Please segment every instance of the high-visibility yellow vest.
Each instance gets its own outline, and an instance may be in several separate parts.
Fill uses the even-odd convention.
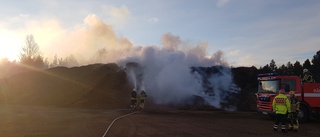
[[[280,93],[280,94],[275,97],[272,104],[273,108],[273,111],[277,114],[283,114],[290,113],[291,111],[291,107],[289,99],[285,95]]]

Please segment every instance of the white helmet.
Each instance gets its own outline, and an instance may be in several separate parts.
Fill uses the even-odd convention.
[[[303,69],[303,73],[309,72],[308,71],[308,69]]]
[[[280,89],[279,92],[279,93],[284,94],[285,94],[285,90],[284,89]]]

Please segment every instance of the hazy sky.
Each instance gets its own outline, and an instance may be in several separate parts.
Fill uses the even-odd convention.
[[[281,65],[289,61],[293,63],[298,60],[302,63],[307,59],[311,59],[320,48],[320,0],[310,0],[306,1],[302,0],[45,0],[2,0],[0,6],[0,58],[6,57],[10,59],[17,59],[21,48],[27,35],[31,33],[34,37],[45,57],[52,58],[56,53],[59,56],[65,56],[82,51],[88,51],[92,48],[97,49],[101,48],[96,43],[94,47],[84,47],[93,41],[97,42],[96,39],[88,38],[90,31],[86,30],[101,21],[107,25],[103,28],[109,31],[108,35],[115,41],[123,41],[128,42],[135,46],[157,46],[162,47],[161,39],[164,35],[169,33],[178,38],[185,43],[185,46],[201,43],[205,43],[208,45],[206,54],[209,56],[220,50],[224,53],[224,58],[231,66],[263,66],[269,63],[273,59],[276,61],[277,65]],[[95,33],[95,36],[99,35],[106,36],[103,32]]]

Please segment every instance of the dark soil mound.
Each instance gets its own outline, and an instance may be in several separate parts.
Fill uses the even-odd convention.
[[[39,106],[62,107],[93,108],[127,108],[130,104],[130,93],[133,88],[127,79],[126,73],[115,64],[94,64],[85,66],[69,68],[63,67],[58,67],[49,69],[42,71],[30,71],[17,74],[7,78],[0,79],[0,104],[15,105],[30,105]],[[233,77],[235,84],[239,86],[242,90],[233,99],[238,110],[254,110],[256,106],[255,101],[256,81],[257,69],[252,67],[251,68],[241,67],[232,69]],[[183,108],[188,109],[210,109],[213,107],[203,105],[203,99],[196,97],[194,102]],[[171,105],[163,106],[157,105],[152,102],[150,97],[147,101],[146,107],[156,108],[167,107],[176,107]]]
[[[130,102],[130,93],[131,89],[130,85],[127,81],[125,72],[120,70],[120,68],[115,64],[95,64],[86,66],[69,68],[61,67],[52,68],[44,71],[30,71],[22,73],[0,80],[0,85],[1,89],[0,96],[0,103],[3,104],[32,105],[46,106],[69,107],[101,108],[126,108]]]

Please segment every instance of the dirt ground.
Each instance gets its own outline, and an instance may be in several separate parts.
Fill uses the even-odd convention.
[[[300,131],[296,133],[290,132],[286,134],[272,131],[273,124],[273,120],[268,117],[259,115],[254,112],[236,112],[214,111],[199,111],[164,109],[146,109],[142,111],[135,111],[128,109],[82,109],[43,107],[17,106],[0,106],[0,136],[3,137],[103,137],[165,137],[169,136],[180,137],[268,137],[273,136],[277,137],[284,136],[319,137],[320,133],[319,129],[320,125],[320,121],[313,121],[301,125]]]

